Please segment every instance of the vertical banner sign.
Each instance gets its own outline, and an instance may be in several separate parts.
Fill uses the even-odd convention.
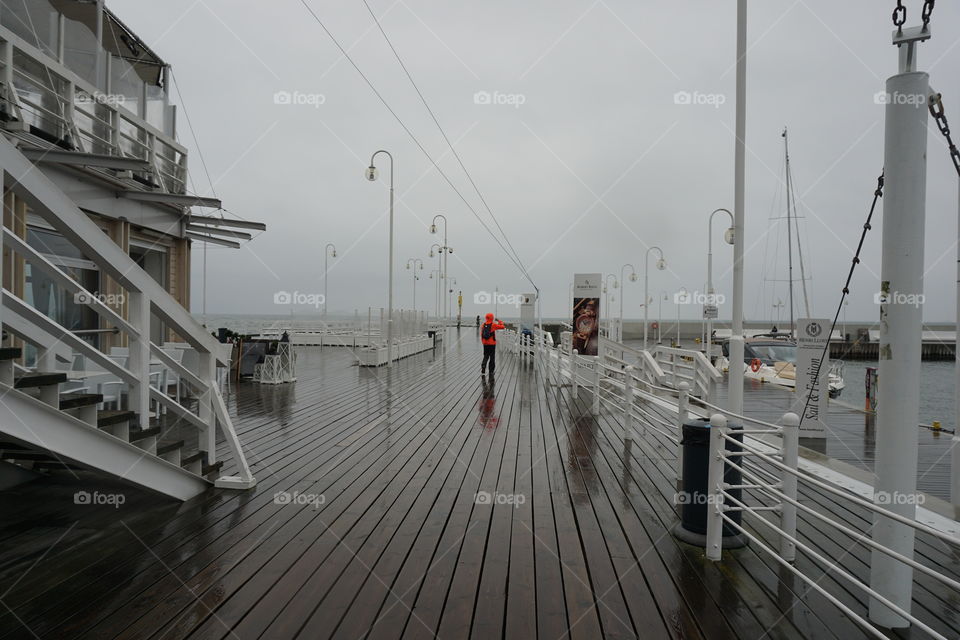
[[[830,362],[829,357],[829,349],[824,350],[829,340],[830,321],[825,319],[800,318],[797,323],[797,353],[795,367],[795,395],[793,411],[801,416],[800,437],[824,438],[828,407]],[[819,367],[819,376],[816,375]],[[808,394],[810,398],[807,403]]]
[[[572,348],[582,355],[597,356],[599,352],[599,330],[601,315],[601,310],[602,274],[574,274],[574,283],[572,323],[573,328],[572,337]]]
[[[532,333],[535,325],[535,309],[536,295],[531,293],[522,294],[522,301],[520,307],[520,319],[521,331],[528,331]]]

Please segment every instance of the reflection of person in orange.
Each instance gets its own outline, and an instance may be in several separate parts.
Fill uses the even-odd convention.
[[[479,422],[484,428],[495,429],[498,423],[498,416],[495,415],[495,407],[494,384],[492,376],[488,379],[482,379],[482,393],[481,398],[478,404],[479,412]]]
[[[598,347],[599,325],[598,318],[599,298],[580,298],[575,301],[573,323],[572,348],[577,350],[580,355],[598,355]]]

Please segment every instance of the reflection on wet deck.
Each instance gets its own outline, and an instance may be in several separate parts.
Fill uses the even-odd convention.
[[[501,353],[495,382],[482,381],[478,373],[479,347],[473,330],[449,338],[445,350],[404,359],[392,370],[359,369],[346,349],[300,349],[296,384],[273,387],[242,384],[230,390],[229,404],[260,485],[248,494],[215,490],[181,505],[84,475],[79,481],[67,473],[2,493],[0,638],[87,638],[444,638],[859,638],[864,632],[755,548],[726,552],[723,563],[706,562],[702,550],[679,542],[668,533],[675,521],[675,449],[652,434],[625,434],[619,414],[589,412],[590,398],[572,399],[569,388],[548,384],[533,364]],[[921,580],[916,589],[915,611],[952,638],[958,636],[957,603],[939,587]],[[819,524],[803,523],[800,535],[856,575],[865,577],[870,554],[861,547],[846,548]],[[957,578],[960,562],[937,543],[918,536],[917,557]],[[838,507],[823,495],[804,490],[804,503],[833,513],[858,530],[869,529],[869,516]],[[75,505],[72,496],[80,488],[125,494],[121,508]],[[828,576],[820,583],[860,611],[865,604]],[[797,565],[816,575],[816,568],[801,557]]]

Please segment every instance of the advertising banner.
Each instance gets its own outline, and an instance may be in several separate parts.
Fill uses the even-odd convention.
[[[830,367],[829,356],[829,349],[824,349],[829,340],[830,321],[825,319],[816,319],[802,318],[797,321],[797,344],[795,370],[795,396],[792,411],[801,417],[800,437],[825,438],[825,423],[827,419],[829,390],[828,375]]]
[[[582,355],[597,356],[599,352],[599,331],[601,312],[602,274],[575,274],[574,279],[572,324],[573,328],[572,337],[572,348]]]

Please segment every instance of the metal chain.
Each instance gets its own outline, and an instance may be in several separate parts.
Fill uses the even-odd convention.
[[[929,109],[930,113],[937,125],[939,130],[946,140],[951,158],[959,177],[960,175],[960,151],[952,139],[950,128],[946,117],[941,94],[938,93],[930,97],[929,104]]]
[[[935,4],[935,0],[925,0],[922,11],[922,15],[923,29],[927,30]]]
[[[892,14],[893,23],[898,29],[898,31],[902,31],[902,27],[906,20],[906,8],[903,4],[903,0],[897,0],[897,5]]]
[[[877,185],[873,193],[873,199],[866,220],[863,225],[861,234],[842,292],[841,298],[836,310],[834,318],[827,336],[832,336],[837,324],[846,299],[850,292],[850,286],[855,270],[861,262],[860,256],[864,246],[867,234],[872,228],[871,222],[878,204],[883,195],[886,172],[882,171],[877,180]],[[827,358],[830,343],[829,339],[824,342],[824,347],[812,378],[816,380],[820,379],[820,373],[822,364]],[[807,394],[800,417],[801,426],[812,397],[813,387],[812,385]]]
[[[902,32],[902,28],[906,20],[907,10],[903,4],[903,0],[897,0],[897,5],[892,14],[893,24],[897,27],[898,32]],[[927,31],[935,5],[936,0],[924,0],[921,16],[922,18],[923,30]]]

